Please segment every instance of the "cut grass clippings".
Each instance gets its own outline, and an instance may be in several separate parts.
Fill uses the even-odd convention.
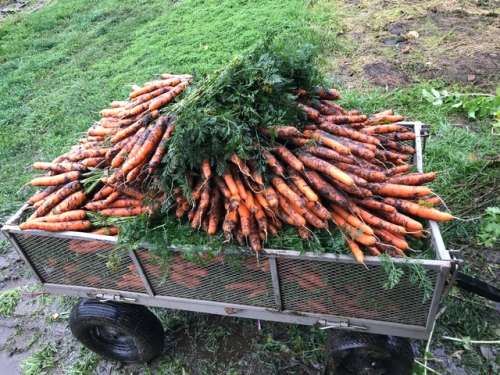
[[[21,297],[21,293],[19,289],[15,288],[16,289],[11,289],[0,292],[0,317],[7,317],[12,316]]]

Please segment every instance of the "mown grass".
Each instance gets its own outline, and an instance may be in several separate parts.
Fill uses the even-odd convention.
[[[7,317],[11,316],[14,312],[19,301],[21,297],[20,289],[16,288],[14,289],[10,289],[0,292],[0,317]]]
[[[23,375],[32,375],[49,374],[48,370],[52,369],[56,364],[56,358],[57,350],[54,344],[46,344],[43,348],[33,354],[24,360],[21,366],[21,370]]]

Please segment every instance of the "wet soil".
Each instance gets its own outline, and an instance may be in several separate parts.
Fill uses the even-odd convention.
[[[344,26],[343,39],[354,46],[336,58],[331,70],[333,75],[347,87],[378,86],[392,88],[429,79],[441,80],[449,84],[474,85],[477,89],[494,90],[500,78],[500,1],[436,1],[428,0],[422,1],[360,0],[339,3],[343,14]]]

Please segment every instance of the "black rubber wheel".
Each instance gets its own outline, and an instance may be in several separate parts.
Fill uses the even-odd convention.
[[[332,331],[329,336],[327,348],[329,356],[329,368],[332,374],[339,375],[410,375],[412,371],[414,356],[409,340],[402,338],[390,336],[337,331]]]
[[[100,302],[96,300],[81,300],[72,310],[69,322],[70,328],[74,336],[87,348],[108,359],[129,363],[140,362],[148,362],[162,353],[164,342],[164,332],[161,324],[157,317],[144,306],[111,302]]]

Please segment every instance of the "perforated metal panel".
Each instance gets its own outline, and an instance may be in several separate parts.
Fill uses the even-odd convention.
[[[79,240],[27,234],[13,234],[27,257],[31,262],[44,282],[69,285],[85,286],[145,293],[143,284],[131,261],[127,256],[118,258],[113,262],[108,262],[114,245],[105,242],[92,240]]]
[[[257,263],[256,256],[234,256],[228,255],[215,258],[199,264],[186,260],[179,254],[174,255],[166,261],[162,261],[156,256],[144,249],[136,253],[156,294],[163,296],[169,296],[230,303],[276,308],[274,301],[270,268],[268,259],[262,256]]]
[[[423,292],[418,286],[411,284],[405,276],[394,289],[384,289],[383,285],[388,278],[380,266],[369,266],[368,269],[358,264],[278,258],[278,264],[280,279],[282,300],[285,309],[296,311],[358,318],[393,322],[421,326],[425,326],[431,303],[430,299],[423,303]],[[434,271],[428,270],[428,274],[434,286],[438,274]]]

